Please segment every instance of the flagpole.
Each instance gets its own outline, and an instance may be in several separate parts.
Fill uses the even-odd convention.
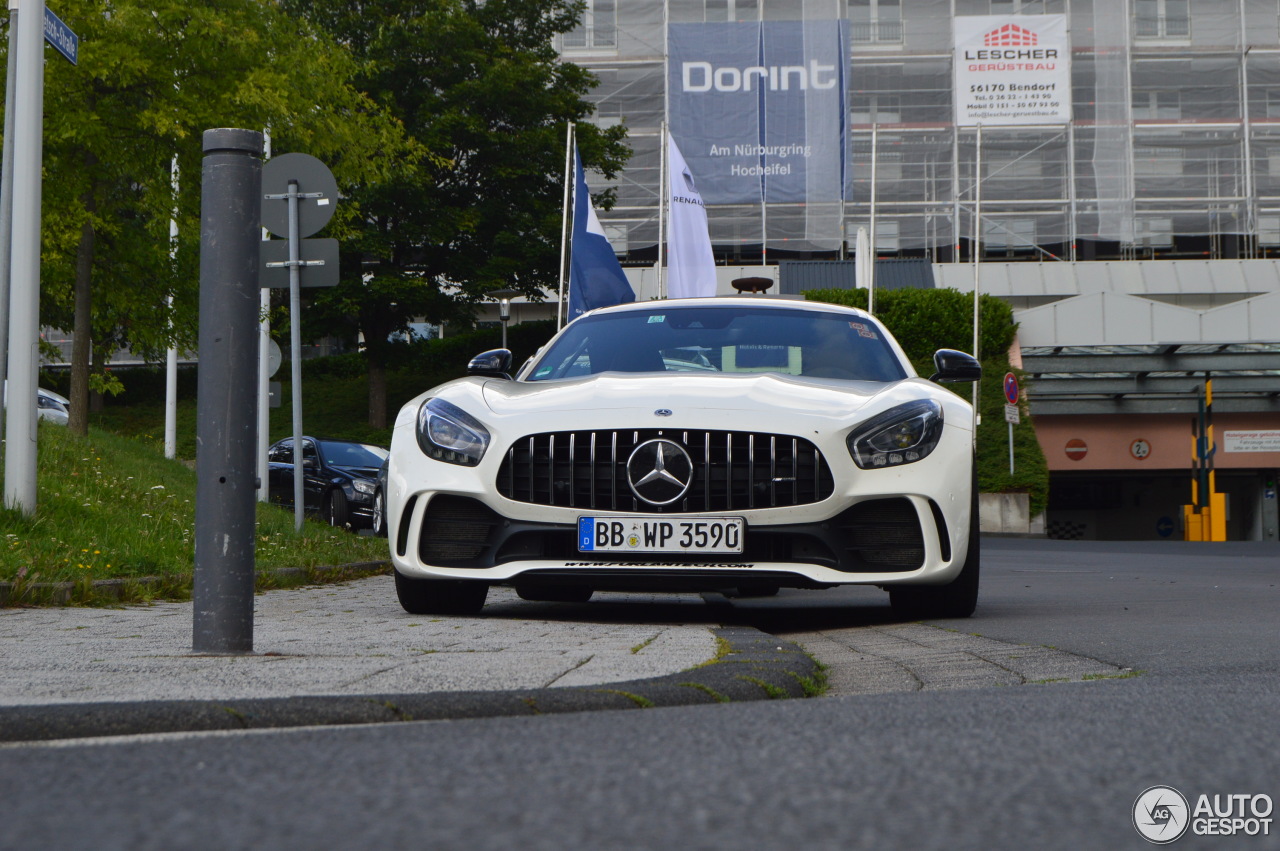
[[[976,127],[974,237],[972,249],[974,294],[973,305],[973,357],[980,360],[980,321],[979,298],[980,294],[979,265],[981,229],[981,193],[982,171],[982,124],[978,123]],[[981,382],[973,382],[974,428],[973,432],[975,445],[977,440],[977,426],[981,423],[979,387]]]
[[[868,313],[874,314],[874,298],[876,247],[876,240],[878,145],[878,124],[873,123],[872,130],[870,209],[869,240],[869,253],[867,265]]]
[[[669,129],[665,120],[661,122],[660,139],[660,181],[658,235],[657,290],[659,298],[665,298],[665,224],[669,214],[670,200],[670,182],[667,172],[669,167],[668,158],[668,139]]]
[[[574,122],[568,122],[566,136],[566,150],[564,180],[564,195],[562,209],[562,244],[559,275],[559,294],[557,306],[557,329],[563,327],[563,316],[565,301],[565,271],[567,263],[568,239],[570,216],[571,185],[573,181],[572,168],[572,158],[574,134]]]
[[[661,123],[660,159],[659,218],[658,255],[658,298],[666,298],[667,277],[665,265],[668,259],[665,249],[666,232],[664,227],[670,212],[670,179],[668,173],[670,90],[670,49],[669,45],[670,25],[670,0],[663,0],[663,119]]]

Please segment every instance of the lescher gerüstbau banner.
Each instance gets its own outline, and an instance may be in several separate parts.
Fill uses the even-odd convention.
[[[962,126],[1059,124],[1071,121],[1071,91],[1070,50],[1066,15],[1001,15],[997,16],[959,16],[954,19],[955,47],[954,61],[956,124]]]

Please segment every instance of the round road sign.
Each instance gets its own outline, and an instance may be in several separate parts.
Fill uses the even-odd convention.
[[[1130,453],[1133,458],[1140,461],[1146,460],[1151,455],[1151,446],[1148,441],[1141,439],[1135,439],[1130,446]]]
[[[268,199],[264,196],[288,194],[290,181],[295,181],[301,194],[318,194],[318,197],[298,198],[298,235],[300,239],[310,236],[325,226],[333,215],[338,198],[338,186],[329,168],[317,158],[304,153],[290,153],[271,158],[263,165],[261,183],[263,198],[260,203],[262,226],[278,237],[288,239],[288,200],[279,198]]]
[[[1019,389],[1017,377],[1012,372],[1005,374],[1004,381],[1004,390],[1007,401],[1010,405],[1018,404],[1019,395]]]
[[[1078,461],[1082,459],[1086,456],[1088,449],[1086,442],[1078,438],[1073,438],[1068,441],[1065,446],[1065,452],[1068,458],[1074,461]]]

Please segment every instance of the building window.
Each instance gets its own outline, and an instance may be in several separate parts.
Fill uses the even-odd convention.
[[[1276,216],[1260,216],[1258,219],[1258,235],[1259,243],[1263,245],[1273,246],[1280,245],[1280,217]]]
[[[1031,250],[1036,244],[1036,234],[1035,221],[1031,219],[996,219],[983,221],[983,247],[988,253],[997,251],[1003,253],[1012,254],[1016,252]]]
[[[581,22],[572,30],[563,35],[563,48],[570,49],[617,48],[617,27],[616,12],[617,0],[586,0],[586,5]]]
[[[1154,90],[1132,92],[1132,102],[1133,120],[1176,120],[1181,118],[1180,92],[1173,90]]]
[[[1190,34],[1189,0],[1134,0],[1134,36],[1139,39],[1186,39]]]
[[[849,0],[848,9],[852,42],[862,44],[888,43],[892,44],[901,43],[903,39],[903,32],[901,12],[901,0]]]
[[[1033,14],[1038,15],[1048,13],[1047,0],[990,0],[990,14],[999,15]]]
[[[855,95],[852,99],[850,114],[851,125],[892,124],[901,123],[901,101],[899,96],[895,95],[876,94],[874,95]]]
[[[1136,178],[1164,178],[1181,177],[1183,173],[1183,152],[1181,148],[1159,147],[1134,147],[1134,174]]]
[[[1173,223],[1171,218],[1142,217],[1135,220],[1135,245],[1151,247],[1171,247],[1173,243]]]
[[[1040,180],[1044,175],[1043,161],[1035,152],[1027,154],[1017,154],[1009,158],[1005,158],[997,154],[993,156],[989,154],[984,163],[984,180],[993,179]]]

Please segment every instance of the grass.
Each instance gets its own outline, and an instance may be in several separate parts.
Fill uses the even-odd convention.
[[[100,579],[158,578],[165,598],[188,593],[194,558],[196,473],[188,464],[164,458],[161,450],[150,442],[91,427],[88,438],[80,438],[62,427],[41,424],[38,435],[37,511],[31,517],[12,509],[0,509],[0,582],[85,584]],[[308,520],[301,534],[295,533],[292,511],[260,503],[255,531],[256,565],[259,571],[281,568],[309,569],[321,566],[388,560],[386,540],[356,535]]]

